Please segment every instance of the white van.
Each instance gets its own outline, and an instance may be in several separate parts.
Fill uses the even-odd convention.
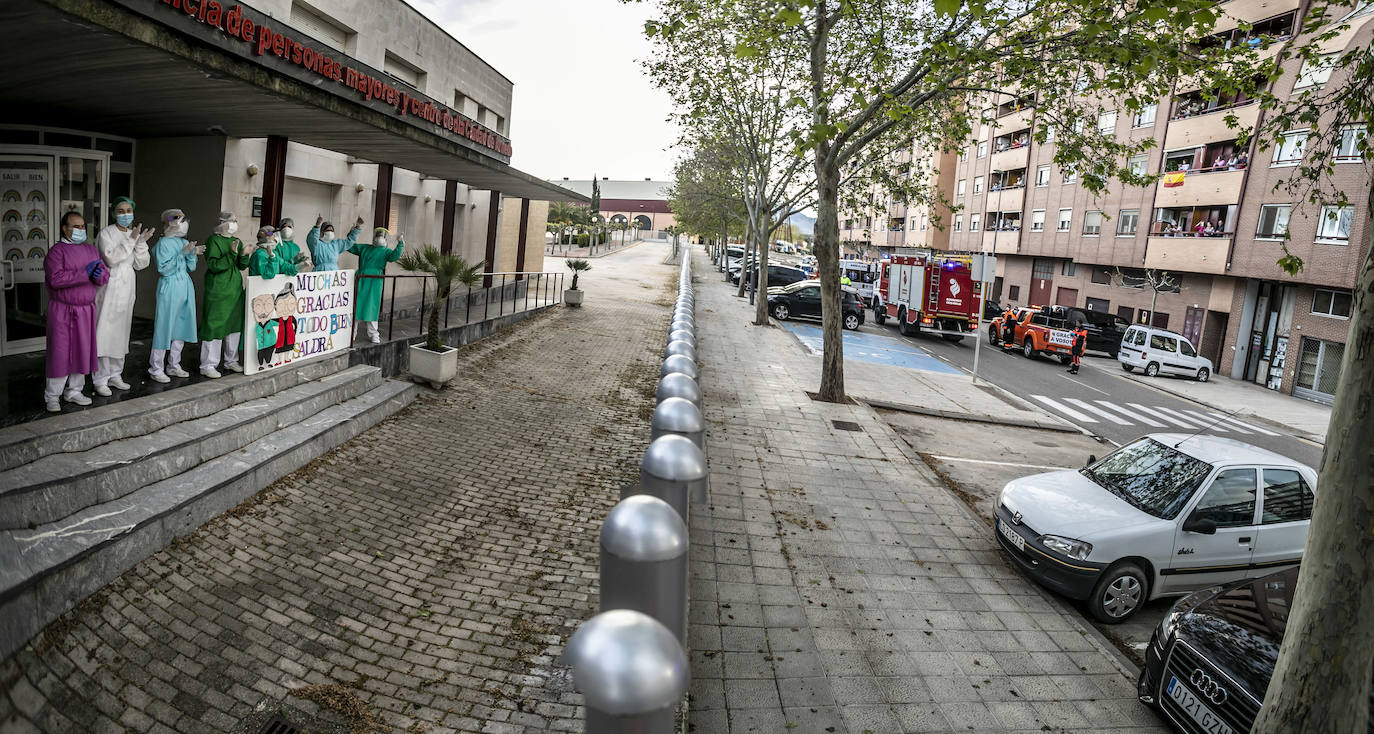
[[[1211,361],[1199,355],[1193,344],[1180,334],[1167,330],[1141,325],[1134,325],[1129,328],[1123,337],[1117,359],[1128,373],[1140,367],[1148,377],[1163,374],[1191,377],[1201,382],[1208,381],[1213,370]]]

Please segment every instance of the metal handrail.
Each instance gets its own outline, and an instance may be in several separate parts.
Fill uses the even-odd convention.
[[[506,271],[502,272],[483,273],[484,282],[490,282],[496,275],[501,277],[500,284],[468,289],[461,296],[464,302],[463,324],[471,322],[475,294],[481,294],[482,322],[490,318],[491,291],[503,293],[508,286],[514,286],[515,290],[510,300],[503,295],[498,300],[498,318],[507,314],[505,308],[509,300],[512,314],[530,310],[530,302],[533,295],[535,307],[556,305],[562,302],[564,273],[543,271]],[[396,316],[397,284],[403,279],[421,279],[421,292],[416,314],[420,334],[424,334],[429,303],[428,281],[436,276],[422,273],[398,273],[394,274],[356,274],[354,297],[356,303],[358,283],[364,278],[383,279],[383,298],[389,301],[387,312],[387,341],[393,339]],[[455,287],[444,302],[444,329],[449,327],[454,302],[459,296]],[[538,282],[537,292],[531,293],[530,282]],[[391,280],[390,297],[386,292],[386,280]],[[521,309],[520,284],[525,284]],[[402,320],[409,318],[403,311]]]

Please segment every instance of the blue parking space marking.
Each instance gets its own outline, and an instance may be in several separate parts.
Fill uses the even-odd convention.
[[[964,374],[960,370],[949,365],[918,348],[899,339],[858,332],[843,331],[845,360],[853,360],[947,374]],[[821,329],[816,326],[788,321],[781,324],[790,331],[814,354],[820,355],[823,351],[823,341]]]

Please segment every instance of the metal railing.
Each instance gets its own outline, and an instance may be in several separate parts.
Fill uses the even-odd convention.
[[[455,288],[443,304],[442,328],[463,325],[561,303],[566,274],[554,272],[501,272],[483,274],[484,280],[490,278],[492,286],[472,289]],[[431,274],[356,275],[357,283],[365,279],[379,279],[383,281],[383,301],[378,315],[386,321],[386,340],[390,342],[399,327],[401,338],[423,334],[427,326],[428,309],[439,295]]]
[[[689,503],[706,502],[705,424],[701,410],[702,394],[697,382],[694,298],[691,281],[690,248],[683,249],[679,294],[670,324],[651,425],[651,441],[641,462],[640,483],[622,488],[620,502],[608,513],[600,535],[600,613],[580,626],[567,643],[565,661],[572,667],[575,686],[585,697],[585,731],[592,734],[668,733],[674,730],[676,709],[691,682],[686,655]]]

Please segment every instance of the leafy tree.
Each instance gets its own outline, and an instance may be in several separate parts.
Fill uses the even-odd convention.
[[[470,290],[481,282],[484,262],[470,264],[460,256],[444,254],[431,245],[426,245],[420,253],[405,254],[397,263],[404,271],[428,273],[436,278],[437,295],[428,308],[428,321],[426,335],[426,350],[441,351],[443,346],[439,333],[439,314],[450,296],[454,285],[461,285]]]
[[[1178,293],[1181,281],[1180,277],[1167,271],[1150,268],[1146,269],[1139,275],[1125,273],[1119,267],[1114,270],[1111,278],[1114,285],[1118,286],[1136,288],[1149,288],[1151,292],[1150,318],[1152,325],[1156,309],[1158,296],[1161,292]]]

